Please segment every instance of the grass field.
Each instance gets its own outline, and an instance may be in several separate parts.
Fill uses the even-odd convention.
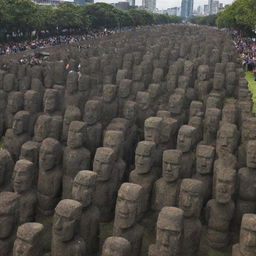
[[[253,95],[252,97],[254,105],[253,104],[253,108],[252,112],[255,113],[256,113],[256,81],[254,81],[254,77],[252,72],[246,72],[246,78],[249,84],[249,88]]]

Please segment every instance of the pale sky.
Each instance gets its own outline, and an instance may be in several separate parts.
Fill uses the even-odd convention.
[[[156,0],[156,5],[158,9],[165,9],[173,7],[180,7],[181,5],[181,0]],[[194,9],[196,9],[198,5],[203,5],[208,3],[208,0],[194,0]],[[95,2],[99,2],[114,3],[121,1],[126,1],[124,0],[95,0]],[[234,1],[232,0],[218,0],[221,2],[219,3],[229,4]],[[136,1],[136,5],[141,5],[142,0],[134,0]]]

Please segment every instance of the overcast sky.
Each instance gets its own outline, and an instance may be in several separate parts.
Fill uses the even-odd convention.
[[[181,4],[181,0],[156,0],[156,5],[158,9],[166,9],[172,7],[180,6]],[[195,10],[198,5],[203,5],[208,3],[208,0],[194,0],[194,8]],[[125,1],[123,0],[95,0],[95,2],[100,2],[113,3],[121,1]],[[221,3],[228,4],[234,1],[232,0],[219,0]],[[142,0],[134,0],[136,1],[136,5],[141,5]]]

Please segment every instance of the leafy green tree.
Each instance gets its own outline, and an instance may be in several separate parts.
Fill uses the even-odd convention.
[[[128,11],[129,15],[132,17],[133,21],[133,23],[135,26],[148,25],[154,24],[154,18],[153,14],[150,13],[144,10],[140,10],[132,9]]]

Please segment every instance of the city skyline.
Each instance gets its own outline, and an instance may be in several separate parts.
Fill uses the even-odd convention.
[[[156,0],[156,7],[161,10],[161,9],[165,9],[175,7],[180,7],[181,5],[181,0]],[[195,9],[200,5],[208,4],[208,0],[194,0],[194,9]],[[125,0],[95,0],[95,3],[98,2],[112,3],[116,3]],[[235,0],[221,0],[219,1],[225,5],[225,4],[229,4],[233,2]],[[137,5],[142,5],[142,0],[136,0],[135,3]]]

